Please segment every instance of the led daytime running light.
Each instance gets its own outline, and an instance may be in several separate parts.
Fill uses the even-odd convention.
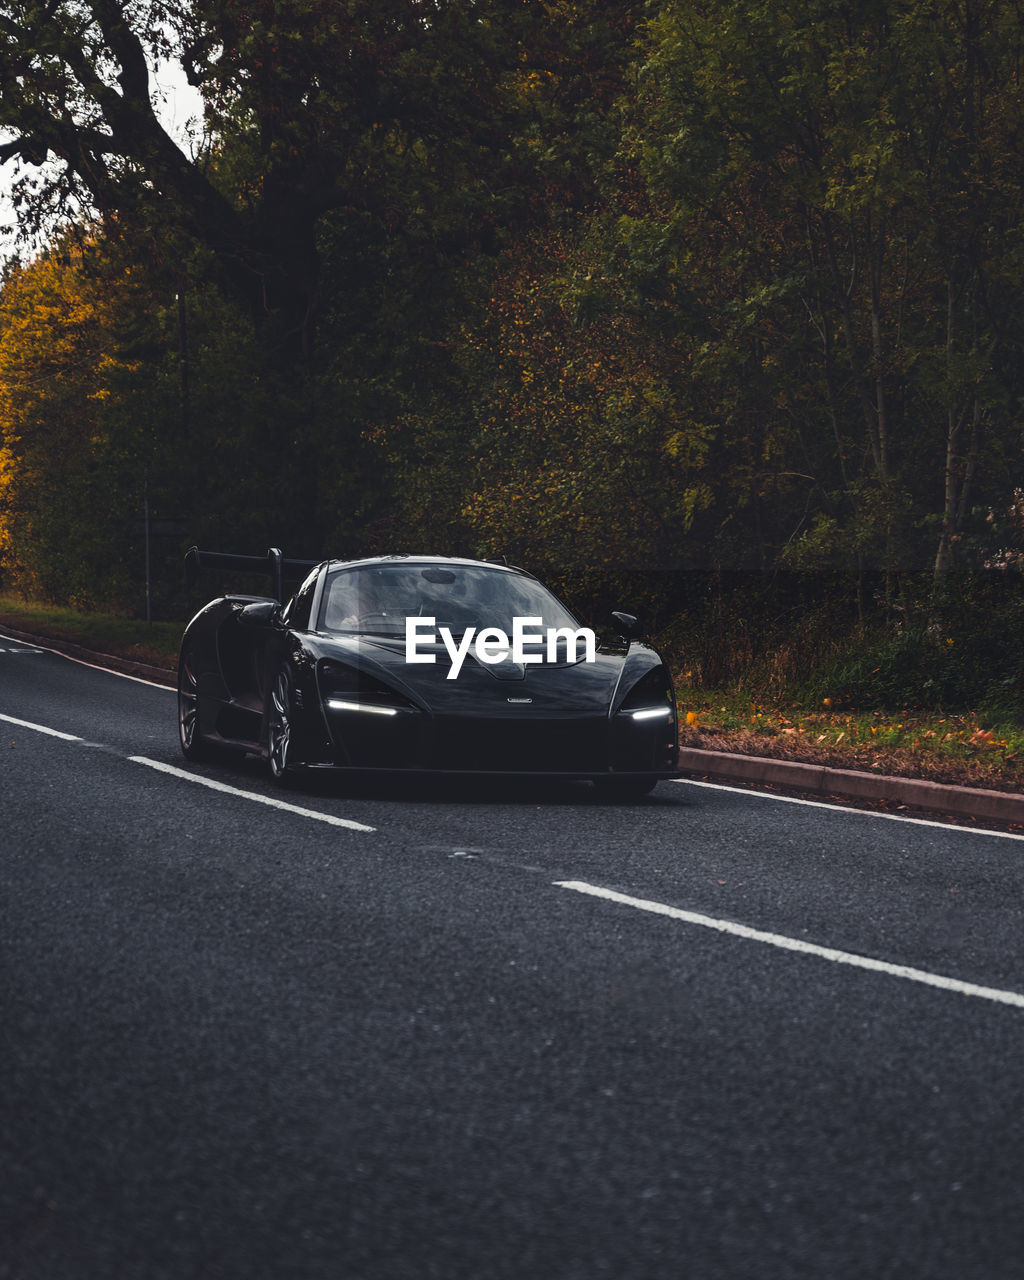
[[[672,714],[671,708],[667,707],[658,707],[638,710],[631,712],[632,718],[636,721],[646,720]]]
[[[327,698],[327,706],[332,710],[336,710],[362,712],[390,716],[394,716],[399,713],[396,708],[349,701],[336,698]]]

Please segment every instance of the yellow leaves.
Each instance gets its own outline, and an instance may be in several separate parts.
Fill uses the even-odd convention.
[[[700,719],[699,714],[695,711],[691,710],[686,712],[685,722],[688,727],[698,727],[700,723]]]
[[[135,294],[125,271],[97,259],[84,270],[78,249],[65,244],[60,254],[52,252],[10,272],[4,280],[0,313],[0,547],[7,582],[22,588],[59,576],[62,591],[71,591],[73,577],[92,574],[84,555],[77,561],[66,551],[84,531],[96,546],[101,541],[107,512],[99,508],[112,491],[107,479],[118,466],[130,465],[124,430],[128,415],[125,391],[140,389],[136,317],[150,318],[150,293]],[[68,529],[77,537],[69,543]]]

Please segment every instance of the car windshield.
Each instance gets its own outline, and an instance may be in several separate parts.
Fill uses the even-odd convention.
[[[541,618],[541,628],[577,627],[576,620],[552,594],[535,580],[504,570],[475,565],[398,564],[354,566],[328,576],[322,613],[323,629],[343,633],[405,637],[407,617],[433,617],[437,628],[445,627],[454,635],[460,635],[470,628],[496,627],[511,635],[513,617]]]

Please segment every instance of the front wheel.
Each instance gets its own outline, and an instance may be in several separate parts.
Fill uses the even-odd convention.
[[[179,741],[183,755],[189,760],[200,760],[207,756],[208,748],[201,736],[200,727],[198,681],[195,672],[194,657],[190,648],[182,652],[179,663],[178,682],[178,715]]]
[[[275,782],[283,783],[292,771],[291,752],[294,716],[294,681],[290,668],[284,664],[276,675],[271,691],[268,711],[267,756],[270,773]]]

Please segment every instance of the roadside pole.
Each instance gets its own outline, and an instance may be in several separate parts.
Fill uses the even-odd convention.
[[[147,625],[151,625],[151,568],[150,545],[150,515],[148,497],[148,466],[144,473],[144,529],[145,551],[145,583],[146,617]]]

